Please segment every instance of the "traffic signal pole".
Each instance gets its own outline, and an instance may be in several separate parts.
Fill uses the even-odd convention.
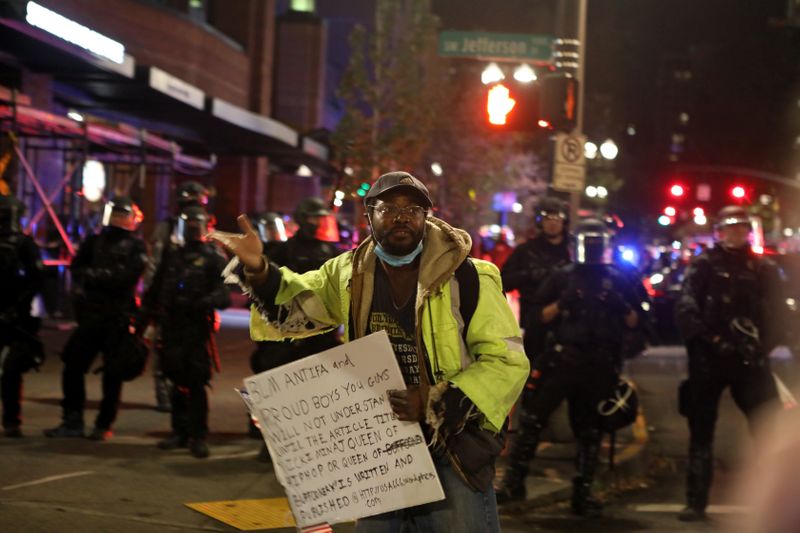
[[[554,62],[557,70],[570,74],[576,78],[578,82],[577,113],[574,128],[571,134],[578,135],[583,134],[584,118],[585,69],[587,0],[559,0],[557,8],[556,29],[556,38],[554,42]],[[572,220],[576,220],[582,191],[574,191],[569,193],[570,214]]]

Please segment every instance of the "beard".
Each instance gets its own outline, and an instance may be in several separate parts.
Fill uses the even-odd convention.
[[[404,256],[414,251],[421,241],[424,235],[424,231],[414,232],[411,228],[405,227],[394,228],[389,232],[382,235],[378,241],[386,252],[395,256]]]

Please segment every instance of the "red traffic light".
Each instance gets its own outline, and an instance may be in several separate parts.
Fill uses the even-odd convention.
[[[735,185],[730,190],[730,195],[734,198],[738,200],[744,199],[746,195],[746,191],[744,187],[740,185]]]
[[[673,184],[670,188],[670,194],[675,197],[681,197],[685,194],[685,189],[682,185],[678,184]]]

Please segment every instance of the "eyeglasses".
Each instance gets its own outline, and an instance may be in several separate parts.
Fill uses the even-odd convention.
[[[404,207],[400,207],[392,204],[384,203],[377,206],[373,206],[375,212],[384,218],[394,219],[401,215],[401,214],[413,219],[422,219],[427,213],[427,209],[423,207],[415,205]]]
[[[557,212],[543,211],[539,213],[542,218],[553,220],[563,220],[566,218],[566,214],[562,212]]]

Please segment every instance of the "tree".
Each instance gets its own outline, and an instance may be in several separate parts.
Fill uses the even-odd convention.
[[[373,181],[380,172],[392,169],[413,169],[419,166],[432,136],[443,94],[442,80],[444,75],[436,52],[438,19],[430,12],[430,0],[377,0],[375,16],[375,29],[370,35],[359,25],[350,36],[351,56],[338,93],[344,105],[344,114],[331,140],[341,164],[344,160],[354,171],[341,186],[352,189],[353,184]]]

